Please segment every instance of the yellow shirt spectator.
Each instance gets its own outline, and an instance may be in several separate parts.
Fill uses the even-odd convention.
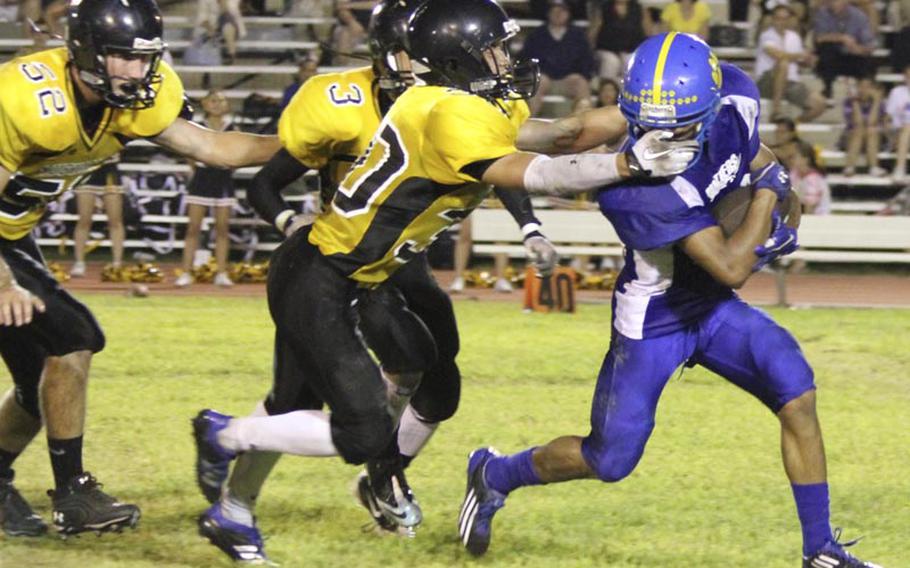
[[[678,0],[664,7],[661,16],[661,20],[669,31],[696,34],[706,39],[708,31],[708,25],[711,19],[711,11],[707,3],[699,0]]]

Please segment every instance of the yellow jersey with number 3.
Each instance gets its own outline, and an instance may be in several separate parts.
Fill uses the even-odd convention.
[[[436,86],[420,86],[411,88],[399,97],[380,124],[366,153],[362,154],[340,185],[330,207],[315,222],[308,239],[332,263],[352,279],[365,284],[378,284],[385,280],[399,267],[427,248],[441,232],[470,213],[487,195],[490,188],[471,174],[482,175],[471,165],[491,162],[517,151],[515,144],[519,128],[529,116],[527,104],[522,101],[501,101],[495,103],[465,92]]]
[[[55,48],[13,59],[0,67],[0,165],[14,174],[0,195],[0,239],[15,240],[26,236],[42,217],[47,203],[74,186],[118,152],[131,139],[153,137],[165,130],[178,116],[183,104],[183,87],[178,75],[163,61],[158,71],[163,76],[153,107],[141,110],[105,108],[99,124],[93,133],[85,132],[77,107],[66,48]]]
[[[314,170],[323,170],[332,190],[340,183],[355,161],[367,148],[380,122],[380,109],[373,89],[374,73],[370,67],[314,76],[302,85],[281,115],[278,126],[278,134],[284,148],[301,163]]]

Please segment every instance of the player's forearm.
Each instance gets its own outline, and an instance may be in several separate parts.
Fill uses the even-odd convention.
[[[724,254],[727,272],[726,279],[728,284],[736,288],[741,287],[752,273],[752,269],[757,259],[754,252],[756,247],[763,243],[771,232],[771,219],[773,210],[777,202],[777,196],[770,190],[759,190],[755,195],[743,223],[726,241]]]
[[[215,167],[234,168],[264,164],[282,148],[279,138],[273,135],[260,135],[238,132],[218,132],[218,137],[210,147],[204,162]]]
[[[540,221],[536,218],[530,196],[527,191],[521,190],[510,190],[494,188],[494,192],[520,227],[524,228],[530,225],[534,225],[539,229]]]
[[[556,196],[571,196],[604,187],[632,176],[625,154],[578,154],[551,158],[547,156],[540,155],[530,163],[524,173],[523,186],[528,192]]]
[[[9,288],[17,284],[14,276],[9,266],[6,262],[4,258],[0,255],[0,290]]]
[[[257,173],[252,180],[247,195],[248,201],[255,211],[263,220],[276,225],[279,231],[284,232],[285,227],[295,212],[281,195],[282,190],[306,172],[308,168],[289,154],[286,150],[282,149]]]

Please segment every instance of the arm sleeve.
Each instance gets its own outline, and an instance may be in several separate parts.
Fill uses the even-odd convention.
[[[288,185],[305,173],[309,168],[289,154],[286,149],[282,149],[255,175],[250,184],[247,196],[249,203],[260,217],[269,223],[273,223],[278,214],[285,210],[291,208],[281,195],[281,191]]]
[[[500,200],[520,227],[533,223],[540,225],[540,221],[535,216],[530,196],[525,190],[515,190],[503,189],[496,187],[494,191],[496,195]]]

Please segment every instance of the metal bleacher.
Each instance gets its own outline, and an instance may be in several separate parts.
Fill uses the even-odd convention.
[[[192,42],[192,31],[195,21],[195,3],[184,1],[165,8],[166,39],[174,61],[174,68],[181,77],[190,97],[201,98],[209,87],[219,87],[238,110],[241,102],[253,93],[278,98],[297,70],[294,60],[306,51],[318,49],[335,18],[302,14],[275,16],[249,16],[244,18],[249,35],[238,43],[238,59],[234,65],[196,66],[182,64],[183,54]],[[800,136],[825,149],[821,154],[830,173],[828,180],[836,197],[833,206],[838,213],[863,214],[874,213],[883,207],[886,199],[899,189],[889,178],[855,175],[849,178],[836,173],[843,163],[843,152],[836,149],[843,127],[840,106],[834,106],[815,123],[798,125]],[[147,163],[148,142],[133,142],[125,150],[120,168],[123,173],[188,173],[189,167],[182,164]],[[0,62],[31,45],[14,22],[0,22]],[[749,70],[753,67],[756,50],[751,44],[737,47],[719,47],[715,50],[721,58],[731,60]],[[501,0],[508,10],[513,10],[523,28],[530,29],[543,24],[540,20],[522,18],[525,0]],[[560,115],[567,105],[564,96],[547,96],[545,109],[551,116]],[[708,0],[716,21],[725,21],[727,12],[727,0]],[[903,75],[884,69],[876,76],[881,83],[890,84],[903,81]],[[241,185],[258,170],[254,168],[243,168],[235,172]],[[747,31],[744,35],[750,43],[754,40],[754,24],[744,23],[736,25]],[[880,48],[874,54],[878,60],[887,61],[889,49]],[[667,0],[642,0],[644,6],[663,6]],[[881,152],[880,157],[886,165],[895,158],[892,152]],[[770,134],[775,126],[766,122],[761,127],[762,134]],[[320,67],[320,72],[338,71],[339,67]],[[818,81],[808,72],[803,78],[809,82]],[[889,27],[881,26],[882,35],[893,32]],[[838,87],[834,94],[844,96],[843,87]],[[180,223],[184,219],[174,216],[171,222]],[[48,45],[60,45],[59,40],[51,40]],[[358,51],[365,54],[365,47],[361,45]],[[587,22],[575,22],[584,26]]]

